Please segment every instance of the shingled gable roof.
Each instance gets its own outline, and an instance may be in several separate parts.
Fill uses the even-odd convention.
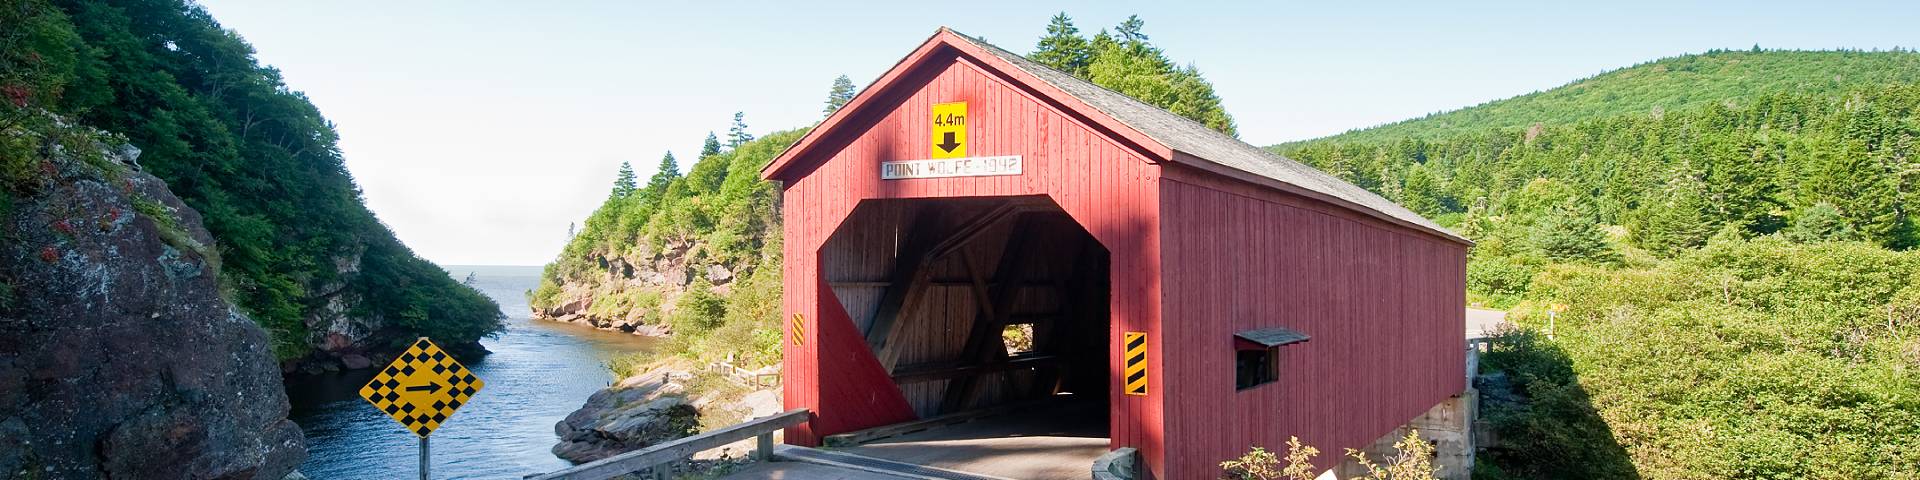
[[[796,159],[809,153],[819,138],[855,111],[861,110],[888,86],[943,47],[953,48],[963,55],[1025,81],[1039,93],[1114,132],[1124,142],[1135,144],[1157,161],[1172,161],[1256,184],[1321,200],[1464,244],[1473,242],[1391,201],[1311,167],[1205,127],[1199,123],[1030,60],[942,26],[934,35],[841,109],[768,164],[761,173],[764,178],[775,178]]]

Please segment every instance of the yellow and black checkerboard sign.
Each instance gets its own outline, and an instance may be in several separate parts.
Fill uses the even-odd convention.
[[[378,374],[358,392],[376,408],[387,414],[416,435],[426,437],[441,425],[483,387],[484,383],[457,361],[423,336]]]
[[[1147,395],[1148,388],[1146,332],[1124,332],[1124,371],[1125,379],[1123,392],[1127,395],[1135,395],[1142,396]]]
[[[804,338],[806,330],[805,318],[802,314],[796,313],[792,316],[791,323],[791,340],[794,346],[804,346]]]

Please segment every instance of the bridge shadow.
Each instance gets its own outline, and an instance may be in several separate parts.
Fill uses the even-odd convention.
[[[1475,383],[1481,394],[1480,415],[1491,425],[1492,443],[1478,455],[1475,478],[1570,479],[1637,479],[1642,477],[1605,419],[1599,415],[1564,349],[1538,332],[1509,326],[1490,334],[1490,349],[1482,359],[1482,375]]]

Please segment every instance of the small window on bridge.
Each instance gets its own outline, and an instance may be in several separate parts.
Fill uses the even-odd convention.
[[[1235,350],[1236,386],[1237,390],[1244,390],[1277,380],[1279,348],[1286,345],[1308,341],[1310,337],[1303,333],[1280,327],[1269,327],[1239,332],[1235,334]]]
[[[1261,348],[1236,350],[1236,389],[1243,390],[1276,380],[1276,354],[1275,349]]]

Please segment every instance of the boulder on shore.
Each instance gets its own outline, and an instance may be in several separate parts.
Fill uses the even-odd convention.
[[[583,463],[687,436],[695,432],[699,423],[699,411],[685,399],[686,388],[673,378],[685,378],[685,374],[670,368],[660,368],[642,375],[631,377],[592,395],[583,406],[555,425],[555,432],[561,440],[551,449],[555,455],[576,463]]]
[[[307,456],[302,431],[288,419],[289,405],[266,333],[220,296],[213,240],[202,226],[199,214],[179,201],[160,179],[139,170],[132,158],[138,151],[100,147],[107,162],[82,161],[58,152],[43,162],[44,183],[0,212],[0,262],[0,275],[8,294],[0,296],[0,478],[114,478],[283,479]]]

